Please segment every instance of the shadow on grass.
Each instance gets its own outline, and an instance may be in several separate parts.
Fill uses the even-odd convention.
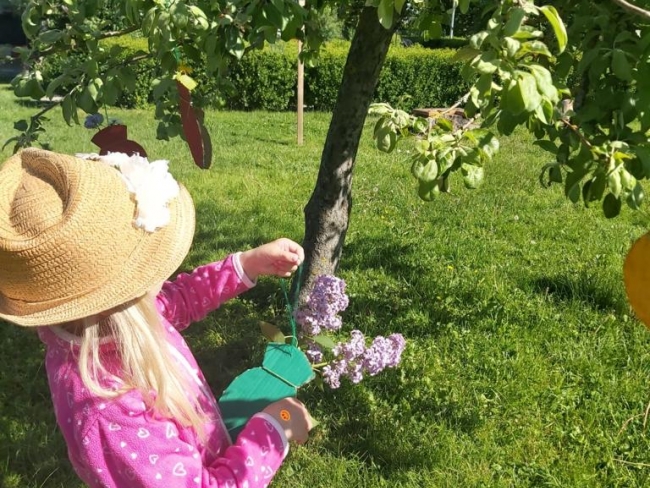
[[[582,272],[575,275],[568,275],[564,274],[551,276],[545,276],[534,279],[528,286],[532,286],[533,292],[540,294],[558,303],[564,303],[576,301],[596,311],[619,313],[627,313],[629,307],[620,286],[610,286],[610,282],[605,283],[596,276]]]

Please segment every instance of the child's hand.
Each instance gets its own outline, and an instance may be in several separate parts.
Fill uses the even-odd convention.
[[[299,444],[304,444],[308,439],[308,433],[314,425],[313,419],[303,404],[295,398],[289,397],[271,404],[262,411],[275,418],[284,429],[286,437],[289,441],[293,441]]]
[[[254,282],[259,275],[273,275],[281,277],[289,277],[304,260],[304,250],[298,243],[286,238],[281,238],[274,241],[244,252],[240,256],[240,261],[243,269],[247,276]]]

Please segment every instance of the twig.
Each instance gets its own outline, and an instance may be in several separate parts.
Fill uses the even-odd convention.
[[[436,115],[439,117],[442,117],[447,114],[451,112],[460,106],[466,103],[469,98],[470,94],[468,91],[460,100],[459,100],[453,105],[444,111]]]
[[[650,467],[650,464],[644,463],[631,462],[627,461],[617,458],[613,458],[613,460],[619,462],[623,464],[629,465],[637,467]]]
[[[623,424],[617,435],[620,435],[627,427],[630,423],[631,422],[637,418],[643,416],[643,414],[637,414],[627,419]]]
[[[99,35],[95,38],[97,41],[109,38],[115,37],[119,37],[136,31],[140,29],[140,26],[133,26],[126,29],[118,31],[108,31],[103,33]],[[63,48],[53,46],[49,48],[42,51],[35,51],[29,59],[34,59],[48,55],[63,50]]]
[[[561,121],[563,123],[570,129],[579,137],[583,144],[585,144],[591,150],[593,146],[590,141],[586,139],[584,135],[580,132],[579,127],[571,123],[568,118],[562,118]]]
[[[138,30],[142,27],[141,26],[135,25],[130,27],[123,30],[117,31],[108,31],[101,34],[97,38],[97,40],[100,40],[113,37],[118,37],[129,34]]]
[[[475,121],[477,117],[475,116],[468,120],[468,122],[462,126],[460,130],[465,130],[471,126]]]
[[[650,20],[650,11],[644,9],[625,0],[610,0],[622,8],[629,12],[637,15],[642,17],[647,20]]]

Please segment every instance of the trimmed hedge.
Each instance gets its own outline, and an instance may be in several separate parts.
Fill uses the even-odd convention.
[[[207,105],[222,106],[239,110],[260,110],[279,111],[295,109],[296,96],[297,46],[293,41],[249,53],[240,62],[233,65],[230,75],[231,89],[228,93],[220,92],[215,82],[196,64],[192,75],[199,83],[196,96],[202,98]],[[461,64],[453,61],[455,49],[428,49],[420,46],[404,47],[395,45],[390,48],[375,95],[375,100],[396,104],[405,109],[417,107],[442,107],[452,105],[468,90],[468,84],[460,77]],[[335,41],[323,47],[317,65],[305,68],[305,103],[311,110],[331,111],[336,100],[349,47],[349,42]],[[118,105],[126,108],[141,107],[152,101],[151,82],[157,75],[157,64],[153,61],[145,61],[137,67],[138,74],[135,92],[119,98]],[[48,60],[43,70],[46,83],[60,74],[62,68],[70,59],[54,58]],[[103,41],[112,44],[118,44],[133,52],[137,50],[147,50],[147,40],[140,38],[122,38]]]

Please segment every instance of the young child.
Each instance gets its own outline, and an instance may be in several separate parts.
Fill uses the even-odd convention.
[[[288,440],[304,443],[313,424],[305,407],[295,399],[281,400],[252,417],[237,439],[229,439],[214,397],[179,331],[255,284],[259,275],[290,276],[304,258],[302,247],[288,239],[280,239],[202,267],[164,283],[187,255],[194,234],[194,208],[189,194],[169,174],[166,161],[149,162],[145,159],[117,154],[87,160],[37,149],[26,149],[0,166],[0,318],[37,330],[46,347],[46,368],[57,421],[66,441],[70,460],[81,479],[91,487],[137,488],[266,487],[287,455]]]

